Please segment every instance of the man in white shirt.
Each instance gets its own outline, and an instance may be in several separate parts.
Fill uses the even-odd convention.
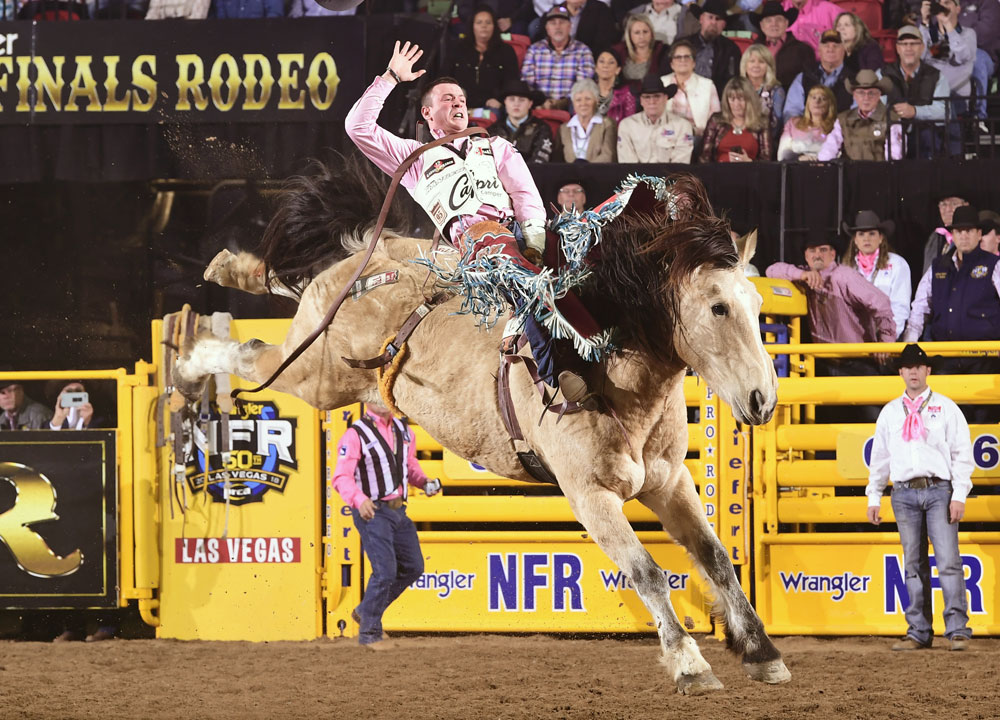
[[[933,639],[930,565],[928,557],[928,538],[934,547],[934,559],[944,599],[945,634],[953,651],[967,650],[970,636],[964,572],[958,544],[958,525],[964,514],[966,498],[972,487],[971,476],[974,466],[969,428],[964,416],[954,401],[928,388],[927,380],[937,359],[929,357],[917,344],[908,344],[896,364],[906,387],[903,397],[891,401],[881,410],[877,423],[869,470],[867,518],[874,525],[881,523],[880,508],[882,495],[888,481],[892,479],[891,503],[903,548],[906,587],[909,599],[905,614],[908,624],[907,636],[891,648],[897,652],[930,648]]]
[[[640,101],[643,111],[623,119],[618,129],[617,154],[619,163],[690,163],[694,145],[694,131],[690,122],[684,118],[671,113],[667,108],[667,101],[677,93],[676,84],[665,87],[660,77],[648,74],[643,80],[640,95]]]

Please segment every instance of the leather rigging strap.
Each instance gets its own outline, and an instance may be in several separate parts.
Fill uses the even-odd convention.
[[[235,389],[230,393],[234,401],[238,401],[239,395],[246,393],[257,393],[269,387],[285,369],[301,355],[330,325],[341,306],[373,255],[385,223],[394,194],[405,173],[421,154],[432,148],[449,143],[460,138],[475,135],[488,135],[485,129],[477,126],[455,133],[444,136],[414,149],[403,161],[393,174],[390,186],[376,223],[367,253],[355,272],[332,303],[326,315],[317,328],[291,353],[265,382],[255,388],[247,389]]]

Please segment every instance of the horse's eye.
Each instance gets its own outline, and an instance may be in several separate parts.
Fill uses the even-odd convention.
[[[718,303],[712,306],[712,311],[715,316],[723,317],[729,315],[729,309],[727,305],[723,303]]]

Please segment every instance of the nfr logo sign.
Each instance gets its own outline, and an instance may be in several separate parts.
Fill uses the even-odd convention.
[[[909,603],[909,597],[905,582],[905,574],[900,557],[896,555],[884,555],[885,587],[884,610],[885,614],[895,614],[905,610]],[[962,554],[963,571],[968,568],[968,576],[964,579],[970,614],[986,614],[981,584],[983,573],[983,565],[981,559],[974,555]],[[931,576],[931,590],[941,589],[940,578],[935,574]],[[929,561],[932,572],[936,567],[935,556],[931,555]]]
[[[488,557],[488,584],[489,608],[490,612],[507,611],[535,612],[539,603],[539,590],[551,589],[551,595],[545,594],[550,601],[552,612],[585,611],[581,583],[583,568],[581,557],[572,553],[490,553]]]

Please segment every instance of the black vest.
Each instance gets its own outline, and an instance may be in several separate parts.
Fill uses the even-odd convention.
[[[977,247],[971,252],[964,255],[961,267],[956,269],[952,255],[939,256],[932,264],[931,307],[933,338],[938,341],[968,341],[1000,339],[1000,299],[992,282],[993,269],[1000,258]]]
[[[917,72],[913,79],[909,81],[905,80],[898,62],[882,67],[882,76],[890,79],[893,85],[894,90],[888,94],[888,101],[889,107],[898,102],[905,102],[915,106],[923,106],[933,103],[934,91],[940,77],[940,72],[925,62],[921,62]]]
[[[850,108],[853,103],[853,96],[846,88],[845,81],[849,75],[846,68],[842,66],[839,76],[830,88],[833,92],[837,103],[837,112],[839,113]],[[802,81],[803,97],[807,99],[809,90],[814,86],[823,85],[823,75],[820,64],[817,62],[802,71]]]

